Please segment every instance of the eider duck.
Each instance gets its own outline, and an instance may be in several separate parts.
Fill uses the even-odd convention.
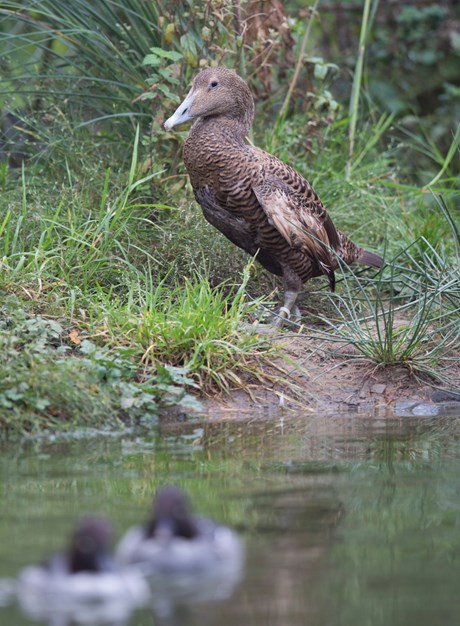
[[[158,571],[162,573],[187,572],[198,573],[211,567],[217,562],[242,555],[242,546],[239,538],[232,530],[209,519],[195,516],[191,512],[187,497],[182,490],[174,486],[165,486],[155,494],[152,516],[143,526],[131,528],[121,540],[116,550],[116,557],[123,564],[142,563],[146,565],[144,571],[148,573]]]
[[[384,261],[376,254],[359,247],[335,227],[315,190],[297,171],[274,156],[245,142],[245,138],[252,124],[254,116],[254,100],[246,82],[233,71],[221,66],[203,69],[195,78],[190,91],[182,103],[164,125],[166,130],[187,122],[194,121],[184,147],[184,159],[197,202],[201,205],[204,217],[233,243],[254,257],[270,272],[283,278],[284,301],[275,324],[282,325],[284,319],[298,319],[300,314],[296,301],[303,284],[312,277],[327,275],[331,290],[336,285],[334,272],[339,266],[338,257],[348,265],[355,261],[379,269]]]
[[[155,611],[163,615],[171,613],[178,604],[222,599],[230,596],[242,576],[244,564],[244,547],[237,534],[232,530],[209,519],[195,516],[191,513],[188,500],[182,490],[174,486],[167,486],[156,492],[152,514],[144,525],[129,529],[118,545],[116,556],[122,564],[137,565],[149,581]]]
[[[150,590],[142,574],[134,568],[123,568],[115,561],[110,552],[112,529],[108,521],[98,517],[89,517],[81,520],[73,533],[69,547],[66,552],[56,554],[43,564],[27,566],[19,574],[16,589],[19,602],[25,612],[35,618],[57,620],[58,616],[80,623],[91,617],[94,621],[115,619],[129,615],[134,608],[147,602],[150,597]]]

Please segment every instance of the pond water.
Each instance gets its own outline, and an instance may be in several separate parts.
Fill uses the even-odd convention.
[[[124,624],[131,626],[179,625],[325,626],[413,626],[460,624],[460,418],[436,416],[394,418],[380,417],[309,415],[242,418],[209,422],[162,423],[152,434],[133,433],[51,440],[41,439],[0,448],[0,579],[14,577],[24,567],[63,547],[76,520],[86,513],[101,513],[113,520],[118,538],[130,526],[144,520],[158,485],[177,484],[189,493],[194,510],[237,529],[247,547],[244,576],[228,599],[190,603],[164,617],[149,606],[135,610]],[[0,612],[1,626],[21,626],[34,623],[68,626],[61,621],[36,622],[4,597]]]

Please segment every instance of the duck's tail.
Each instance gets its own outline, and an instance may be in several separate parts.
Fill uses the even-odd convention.
[[[376,268],[381,268],[384,263],[383,259],[376,253],[361,248],[348,238],[345,234],[338,230],[339,240],[339,254],[343,261],[348,265],[352,264],[354,261],[364,265]]]
[[[370,251],[364,249],[360,249],[358,256],[356,257],[356,261],[361,264],[372,267],[377,268],[381,268],[384,262],[382,258],[378,255]]]

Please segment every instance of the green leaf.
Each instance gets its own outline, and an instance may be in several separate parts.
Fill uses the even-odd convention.
[[[181,54],[175,51],[168,51],[157,47],[153,47],[149,49],[153,54],[158,56],[159,57],[168,59],[172,61],[178,61],[182,58]]]
[[[316,64],[314,68],[314,77],[319,80],[324,80],[327,74],[328,69],[327,65],[320,64]]]
[[[161,60],[157,55],[153,54],[148,54],[144,59],[142,64],[145,65],[151,65],[155,66],[160,65],[161,61]]]
[[[181,99],[177,96],[178,95],[171,92],[168,86],[163,84],[159,84],[158,86],[158,90],[162,92],[167,98],[175,102],[177,102]]]
[[[171,84],[178,85],[180,85],[180,81],[172,75],[170,69],[168,68],[159,68],[158,70],[158,74],[159,74],[164,78]]]

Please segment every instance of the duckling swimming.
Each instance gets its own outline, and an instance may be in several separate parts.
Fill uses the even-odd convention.
[[[209,519],[195,516],[191,513],[188,501],[184,493],[176,486],[168,486],[159,490],[155,496],[152,514],[145,524],[130,529],[121,540],[116,551],[116,556],[121,564],[137,564],[149,579],[154,606],[157,612],[163,615],[170,614],[177,604],[194,603],[199,601],[223,599],[230,596],[234,588],[241,578],[244,564],[244,551],[242,543],[236,533],[226,526],[220,525]]]
[[[146,602],[149,597],[149,588],[141,574],[133,568],[123,568],[113,558],[110,552],[110,545],[112,538],[112,527],[106,519],[95,517],[88,517],[80,521],[73,534],[67,551],[55,555],[43,564],[28,566],[21,571],[17,583],[17,593],[20,604],[24,611],[35,618],[44,619],[54,619],[58,617],[79,623],[86,623],[89,619],[96,623],[117,620],[130,613],[133,608]]]
[[[130,529],[122,539],[116,550],[116,556],[121,563],[146,563],[145,571],[158,571],[163,573],[186,572],[198,573],[204,571],[217,564],[242,556],[242,544],[237,535],[228,527],[217,524],[209,519],[192,515],[188,501],[184,493],[178,487],[168,486],[158,491],[154,499],[153,514],[144,525]]]

